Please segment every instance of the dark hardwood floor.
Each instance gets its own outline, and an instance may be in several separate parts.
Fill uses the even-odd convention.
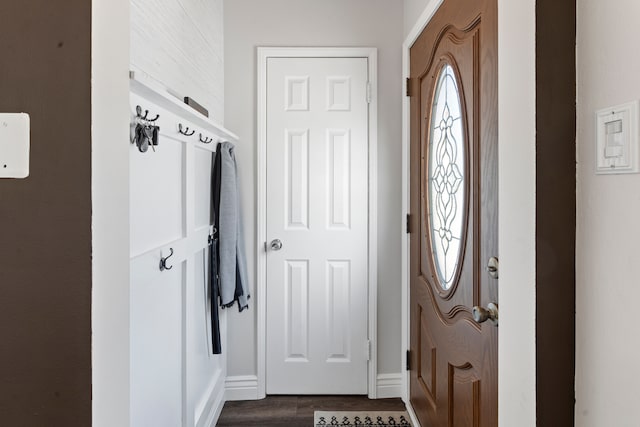
[[[401,399],[381,399],[371,400],[364,396],[269,396],[265,399],[253,401],[244,401],[226,402],[221,413],[217,426],[222,427],[258,426],[263,427],[312,427],[314,411],[405,411],[405,406]]]

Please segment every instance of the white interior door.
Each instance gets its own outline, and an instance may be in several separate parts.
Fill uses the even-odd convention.
[[[368,64],[367,58],[269,58],[267,65],[267,249],[267,372],[266,391],[270,394],[367,394],[368,327],[368,103],[367,96]]]

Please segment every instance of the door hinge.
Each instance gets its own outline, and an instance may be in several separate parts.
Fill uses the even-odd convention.
[[[407,350],[406,353],[406,370],[409,371],[411,370],[411,355],[410,350]]]
[[[411,96],[411,80],[408,76],[406,79],[406,96],[409,97]]]
[[[411,216],[412,215],[408,214],[406,216],[406,233],[409,234],[411,233],[410,224],[410,220]]]
[[[369,361],[371,360],[371,341],[369,340],[367,340],[365,344],[365,348],[366,360]]]
[[[366,97],[367,103],[371,103],[372,94],[371,87],[371,83],[369,82],[367,82],[366,87]]]

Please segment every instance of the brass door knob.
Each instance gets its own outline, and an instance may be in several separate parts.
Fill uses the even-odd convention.
[[[472,310],[472,314],[474,321],[480,324],[485,322],[489,320],[496,326],[498,326],[498,306],[493,303],[489,303],[486,308],[478,306],[474,306]]]

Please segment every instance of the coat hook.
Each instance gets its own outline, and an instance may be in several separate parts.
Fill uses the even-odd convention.
[[[189,134],[189,127],[185,127],[183,131],[183,125],[180,123],[178,126],[178,132],[183,135],[187,136],[191,136],[195,134],[195,130],[192,130]]]
[[[173,248],[170,248],[170,253],[167,257],[163,257],[161,256],[159,268],[161,270],[159,271],[170,270],[174,267],[172,266],[167,266],[166,263],[168,259],[172,256],[173,256],[174,252]]]
[[[155,118],[151,119],[152,118],[148,118],[149,112],[149,110],[144,110],[144,116],[142,113],[142,109],[139,105],[137,106],[136,107],[136,123],[143,124],[141,125],[151,126],[152,123],[157,121],[160,117],[160,115],[156,114]]]
[[[213,142],[213,138],[205,137],[203,140],[203,135],[201,134],[199,134],[200,143],[201,142],[205,144],[208,144],[212,142]]]

